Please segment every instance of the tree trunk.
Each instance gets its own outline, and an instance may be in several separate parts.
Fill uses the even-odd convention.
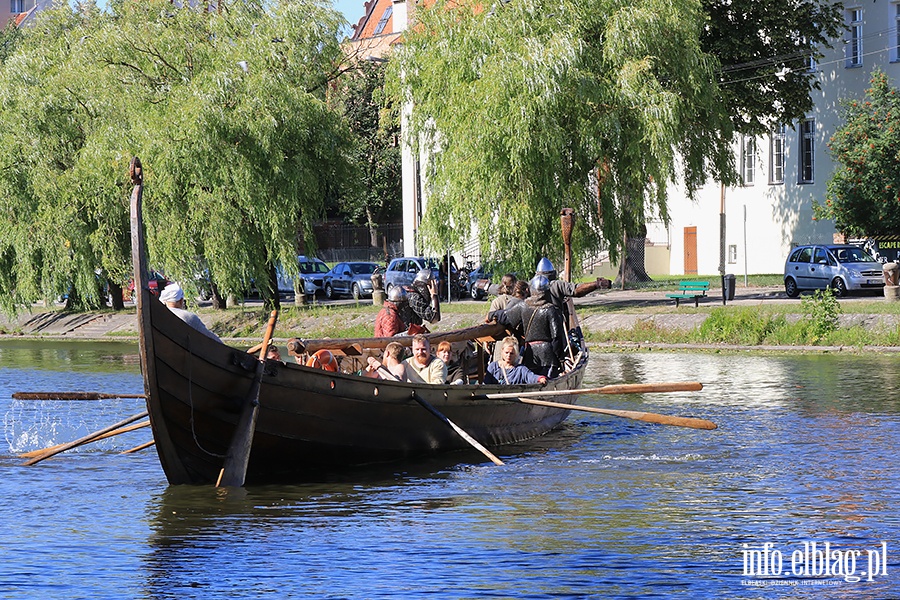
[[[223,310],[226,308],[227,304],[226,298],[223,297],[220,292],[217,285],[214,283],[210,283],[210,288],[212,304],[213,308],[219,310]]]
[[[646,225],[642,223],[632,231],[626,231],[625,240],[625,253],[624,260],[620,263],[619,274],[615,283],[621,285],[623,276],[627,286],[628,284],[648,282],[652,280],[646,272],[645,261]]]
[[[117,311],[124,310],[123,290],[119,285],[109,282],[108,287],[112,308]]]

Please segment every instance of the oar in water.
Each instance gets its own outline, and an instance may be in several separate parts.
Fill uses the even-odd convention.
[[[527,398],[528,393],[516,394],[505,394],[486,394],[474,396],[476,398],[499,399],[506,401],[517,402],[562,409],[589,412],[660,424],[708,430],[716,429],[718,425],[708,420],[695,418],[671,416],[653,413],[634,411],[598,408],[553,402]]]
[[[120,428],[148,416],[148,412],[146,411],[134,415],[115,424],[90,434],[79,439],[49,450],[46,452],[24,463],[25,466],[30,466],[42,461],[64,451],[90,442],[99,436]]]
[[[148,442],[146,442],[130,449],[124,451],[119,454],[127,454],[134,453],[149,447],[155,444],[155,440],[151,440]]]
[[[662,383],[634,384],[617,384],[594,388],[589,388],[558,390],[545,390],[530,392],[490,394],[486,396],[499,399],[539,396],[547,396],[605,394],[655,393],[699,391],[704,387],[701,382],[664,382]]]
[[[94,400],[107,399],[130,398],[146,398],[145,394],[120,394],[89,392],[16,392],[12,394],[12,399],[23,400]]]
[[[130,425],[93,437],[83,443],[92,443],[104,439],[132,431],[150,426],[149,420],[144,422]],[[19,454],[19,458],[31,458],[39,456],[47,452],[61,448],[64,444],[58,444],[45,448],[31,451]]]
[[[244,485],[258,413],[261,382],[269,342],[272,337],[277,319],[278,311],[274,309],[270,316],[262,343],[254,377],[246,403],[237,424],[221,470],[215,487],[240,487]]]

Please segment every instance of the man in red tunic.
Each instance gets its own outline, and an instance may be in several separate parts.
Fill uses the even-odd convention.
[[[401,311],[404,305],[407,301],[407,295],[405,290],[399,286],[395,286],[391,288],[388,298],[384,303],[382,308],[377,315],[375,320],[374,337],[391,337],[407,330],[407,325],[401,317]]]

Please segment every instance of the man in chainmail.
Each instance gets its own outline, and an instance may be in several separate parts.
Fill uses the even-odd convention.
[[[522,356],[523,364],[536,374],[551,377],[558,375],[564,360],[566,332],[563,322],[563,316],[559,308],[552,303],[550,296],[550,282],[544,275],[537,275],[529,283],[531,295],[528,299],[505,310],[496,311],[495,316],[497,322],[509,328],[525,344]]]

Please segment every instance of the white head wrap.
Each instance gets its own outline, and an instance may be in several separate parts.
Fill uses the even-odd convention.
[[[159,300],[164,303],[181,301],[184,296],[182,288],[176,283],[171,283],[165,287],[163,291],[160,293]]]

